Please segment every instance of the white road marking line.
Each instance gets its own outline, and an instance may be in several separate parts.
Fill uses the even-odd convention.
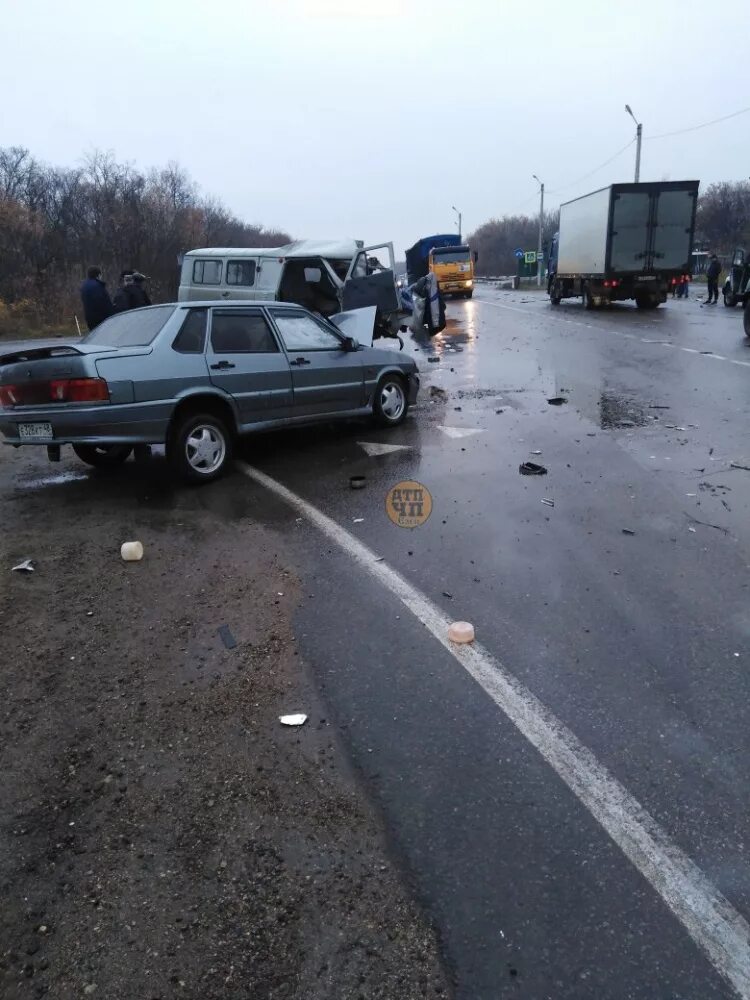
[[[272,478],[254,467],[242,466],[243,473],[278,496],[306,518],[401,601],[483,689],[579,799],[646,880],[653,887],[742,1000],[750,1000],[750,926],[641,805],[552,712],[479,643],[463,646],[452,645],[446,636],[452,620],[400,574],[379,560],[376,554],[328,516]]]
[[[549,314],[548,318],[564,323],[575,325],[588,329],[594,329],[601,330],[606,333],[610,333],[630,339],[636,339],[634,335],[617,330],[610,327],[605,327],[584,323],[580,321],[567,319],[560,316]],[[528,310],[524,310],[478,297],[473,301],[494,307],[522,313],[527,316],[536,315]],[[734,364],[750,367],[750,362],[731,359],[710,352],[701,356],[711,357]],[[671,347],[680,346],[669,342],[639,338],[642,343],[660,344]],[[683,347],[679,348],[685,352],[697,354],[703,354],[699,350]]]
[[[443,425],[438,425],[438,429],[451,438],[458,439],[470,436],[484,432],[484,428],[465,428]]]
[[[404,445],[387,444],[383,443],[358,441],[357,444],[371,457],[375,457],[393,453],[402,450],[410,450],[410,446]]]

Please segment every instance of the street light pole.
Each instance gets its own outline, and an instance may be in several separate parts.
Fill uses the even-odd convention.
[[[639,182],[640,172],[641,149],[642,137],[642,124],[637,121],[629,105],[625,105],[626,112],[631,116],[637,127],[636,138],[636,150],[635,173],[634,179],[637,184]]]
[[[453,211],[457,214],[458,220],[458,231],[459,239],[461,238],[462,224],[462,213],[454,206],[452,206]]]
[[[540,186],[540,204],[539,227],[538,240],[537,263],[537,286],[541,287],[542,281],[543,259],[543,232],[544,210],[544,183],[535,175],[532,176],[536,179]]]

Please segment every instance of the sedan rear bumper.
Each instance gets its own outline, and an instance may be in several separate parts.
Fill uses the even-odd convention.
[[[0,431],[7,445],[88,444],[102,443],[113,444],[159,444],[165,441],[173,404],[165,403],[93,406],[32,407],[0,411]],[[51,424],[52,437],[21,438],[19,427],[21,423]]]

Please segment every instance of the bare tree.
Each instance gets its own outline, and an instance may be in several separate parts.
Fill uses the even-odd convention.
[[[0,329],[18,332],[14,317],[26,325],[69,322],[80,307],[77,288],[88,264],[100,264],[112,280],[127,267],[138,267],[149,275],[155,301],[175,298],[178,284],[178,256],[189,249],[206,245],[271,246],[289,243],[289,235],[242,222],[215,200],[203,197],[187,173],[176,163],[142,173],[131,164],[117,162],[111,153],[94,152],[76,169],[53,168],[34,159],[26,148],[0,148]]]

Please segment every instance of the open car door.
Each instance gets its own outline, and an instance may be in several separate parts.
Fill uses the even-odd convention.
[[[341,292],[341,306],[343,311],[353,310],[373,305],[385,315],[398,312],[400,308],[400,301],[395,274],[395,257],[392,243],[387,243],[362,248],[353,259]],[[387,264],[381,259],[387,255]]]

